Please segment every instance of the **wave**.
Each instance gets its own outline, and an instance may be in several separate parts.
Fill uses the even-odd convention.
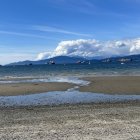
[[[13,76],[11,80],[7,79],[3,80],[5,79],[1,79],[0,82],[1,84],[16,83],[30,83],[43,82],[47,83],[48,82],[62,82],[71,83],[82,86],[90,84],[89,83],[89,81],[87,81],[80,79],[76,77],[55,77],[41,78],[23,77],[25,78],[21,77],[16,78],[14,77],[13,79]]]

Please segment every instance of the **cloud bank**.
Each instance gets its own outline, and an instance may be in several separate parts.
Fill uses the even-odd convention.
[[[38,60],[49,58],[57,56],[62,56],[60,55],[67,56],[76,56],[88,58],[95,58],[99,57],[103,58],[115,56],[119,56],[136,54],[140,54],[140,38],[136,38],[136,39],[115,40],[111,41],[100,41],[93,39],[86,40],[84,39],[75,40],[65,41],[61,41],[53,52],[45,52],[38,54],[37,59]]]

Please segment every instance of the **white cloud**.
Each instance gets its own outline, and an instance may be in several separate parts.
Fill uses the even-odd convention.
[[[43,53],[39,53],[36,59],[37,60],[41,60],[47,58],[49,58],[51,56],[51,52],[41,52]]]
[[[86,40],[82,39],[77,40],[65,41],[61,41],[53,52],[44,52],[39,54],[37,58],[40,59],[50,58],[51,57],[64,55],[65,56],[77,56],[89,58],[99,57],[106,58],[104,57],[120,56],[125,55],[140,54],[140,38],[136,38],[136,39],[115,40],[116,41],[100,41],[93,39]]]

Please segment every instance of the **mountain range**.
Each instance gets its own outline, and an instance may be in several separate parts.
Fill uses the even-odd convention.
[[[101,63],[105,62],[103,63],[116,62],[140,62],[140,54],[138,55],[130,55],[128,56],[114,57],[102,59],[90,59],[90,60],[88,59],[80,57],[75,57],[63,56],[59,56],[47,59],[36,61],[29,61],[31,60],[17,62],[9,64],[7,65],[36,65],[51,64],[67,64],[82,63],[89,63],[89,60],[91,64],[92,63],[96,63],[100,62],[98,63],[103,62]]]
[[[49,63],[54,62],[56,63],[54,64],[66,64],[71,63],[69,64],[75,63],[79,61],[87,61],[87,59],[79,57],[75,57],[63,56],[59,56],[55,57],[47,59],[36,61],[28,61],[30,60],[25,61],[17,62],[9,64],[7,65],[32,65],[30,64],[35,65],[51,64]]]

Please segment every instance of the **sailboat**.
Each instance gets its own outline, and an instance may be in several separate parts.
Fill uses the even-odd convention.
[[[88,64],[90,65],[91,64],[90,60]]]

